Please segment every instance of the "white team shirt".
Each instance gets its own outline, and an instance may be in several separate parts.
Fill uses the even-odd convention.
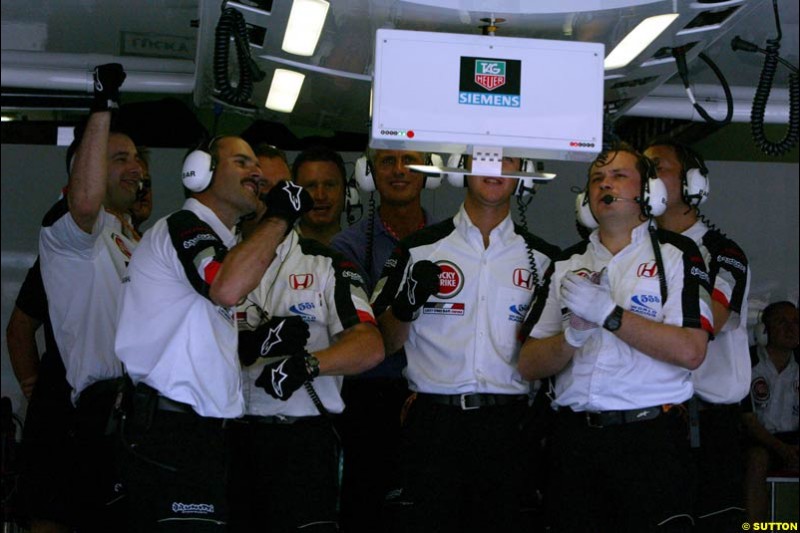
[[[684,263],[684,251],[671,242],[661,242],[661,248],[668,290],[667,303],[662,302],[657,269],[647,223],[633,228],[631,243],[614,256],[600,241],[597,229],[590,235],[589,242],[575,247],[572,254],[556,263],[551,277],[546,302],[541,310],[533,309],[532,313],[540,313],[530,334],[534,338],[546,338],[561,333],[568,325],[570,315],[561,301],[560,292],[561,281],[567,272],[592,274],[607,268],[614,301],[626,310],[657,322],[680,327],[702,328],[710,332],[713,324],[708,291],[699,284],[698,277],[708,281],[699,252],[695,249],[697,266]],[[685,401],[693,395],[690,370],[657,360],[635,349],[604,328],[600,328],[575,354],[567,365],[556,377],[554,407],[570,407],[574,411],[628,410]],[[687,239],[671,234],[689,244],[694,245]]]
[[[373,303],[378,314],[389,305],[403,285],[412,265],[417,261],[430,260],[442,268],[439,293],[429,298],[418,318],[412,322],[409,337],[405,344],[408,363],[404,372],[412,391],[437,394],[490,393],[503,394],[527,394],[531,385],[520,376],[517,366],[520,344],[518,334],[533,294],[534,283],[524,237],[516,232],[510,215],[491,231],[489,245],[485,248],[480,230],[473,224],[462,205],[455,217],[420,231],[401,242],[401,252],[393,254],[387,262],[373,295]],[[534,253],[539,280],[543,279],[545,272],[558,249],[531,235],[536,244]]]
[[[123,225],[117,217],[101,209],[91,233],[84,232],[75,222],[68,210],[66,199],[61,199],[46,216],[40,233],[39,250],[42,278],[47,296],[54,336],[66,369],[66,377],[72,388],[72,402],[76,403],[81,392],[95,382],[122,376],[122,366],[114,354],[115,319],[121,281],[125,275],[127,264],[137,243],[123,233]]]
[[[800,367],[794,357],[790,357],[789,363],[783,371],[779,373],[770,359],[765,347],[757,346],[758,362],[752,369],[751,397],[754,411],[760,423],[771,433],[798,431],[800,424],[800,396],[798,392],[798,381],[800,373]]]
[[[240,324],[240,328],[254,328],[266,321],[263,310],[270,316],[299,316],[308,324],[310,336],[305,348],[310,354],[329,347],[341,332],[362,322],[376,323],[360,275],[350,268],[342,268],[343,257],[314,241],[304,239],[301,246],[300,235],[295,230],[290,232],[276,250],[276,258],[267,270],[259,285],[238,308],[237,315],[248,325]],[[286,401],[274,399],[255,383],[267,363],[273,359],[260,357],[255,363],[242,369],[243,390],[247,414],[261,416],[315,416],[320,414],[304,386],[299,389]],[[341,396],[342,376],[318,376],[311,382],[325,408],[331,413],[341,413],[345,407]],[[359,285],[350,285],[354,275]]]
[[[704,222],[698,221],[682,234],[692,238],[698,245],[713,280],[712,300],[716,300],[731,311],[729,317],[722,329],[708,345],[705,359],[701,366],[693,371],[692,378],[695,391],[703,400],[717,404],[732,404],[740,402],[748,393],[751,379],[751,366],[746,322],[750,281],[750,272],[746,258],[741,250],[733,242],[726,239],[717,248],[713,242],[708,244],[715,248],[712,253],[704,243],[704,238],[712,233]]]
[[[143,237],[129,265],[129,279],[124,285],[118,316],[116,354],[125,365],[134,383],[144,382],[167,398],[191,405],[198,414],[205,417],[234,418],[243,415],[244,407],[237,350],[238,338],[234,309],[216,305],[206,296],[208,272],[224,252],[238,242],[235,234],[220,221],[210,208],[190,197],[182,207],[200,219],[191,218],[179,228],[174,228],[175,238],[171,236],[168,221],[174,214],[159,220]],[[184,264],[180,257],[188,258]]]

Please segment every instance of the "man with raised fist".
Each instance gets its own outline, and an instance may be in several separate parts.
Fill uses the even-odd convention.
[[[119,291],[129,259],[139,240],[139,236],[132,226],[129,210],[135,201],[144,174],[136,146],[129,136],[117,130],[112,122],[112,112],[119,107],[120,89],[126,74],[120,64],[105,64],[94,68],[94,100],[91,113],[84,127],[76,128],[76,138],[70,151],[74,151],[66,193],[43,218],[39,242],[40,266],[55,340],[66,370],[66,377],[72,390],[71,397],[76,409],[74,435],[77,452],[74,493],[79,498],[74,507],[80,509],[74,525],[82,529],[118,530],[121,498],[118,481],[114,473],[114,448],[113,429],[110,420],[123,375],[122,365],[114,356],[115,318]]]
[[[524,312],[530,304],[541,276],[558,250],[512,222],[509,202],[518,180],[498,177],[468,176],[466,199],[455,217],[421,230],[402,241],[386,264],[372,297],[388,354],[404,346],[408,362],[404,373],[415,396],[407,411],[401,449],[402,493],[388,504],[400,510],[395,522],[406,532],[444,532],[521,531],[521,517],[523,445],[520,424],[528,407],[529,385],[515,368],[520,346],[518,336]],[[519,159],[507,158],[502,162],[504,172],[519,169]]]
[[[238,353],[237,304],[256,288],[268,267],[281,263],[276,250],[299,216],[312,207],[310,195],[297,185],[277,186],[261,199],[263,176],[252,148],[240,137],[222,136],[188,155],[184,162],[183,183],[192,192],[181,209],[161,219],[146,233],[130,264],[122,291],[115,348],[136,387],[131,411],[126,418],[127,452],[123,464],[130,497],[129,530],[146,531],[180,525],[193,531],[224,530],[227,519],[224,427],[227,421],[243,416],[245,404]],[[246,238],[240,240],[234,229],[241,218],[259,210],[263,201],[267,210]]]

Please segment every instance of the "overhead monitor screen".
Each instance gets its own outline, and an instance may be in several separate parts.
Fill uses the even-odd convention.
[[[503,155],[544,159],[590,160],[600,151],[602,140],[604,45],[593,43],[453,34],[382,29],[377,31],[373,95],[373,111],[370,145],[374,148],[401,149],[468,154],[474,146],[493,146],[503,148]]]

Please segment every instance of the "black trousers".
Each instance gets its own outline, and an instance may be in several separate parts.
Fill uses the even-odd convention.
[[[692,492],[692,477],[688,438],[688,425],[682,408],[674,407],[669,412],[651,420],[599,428],[589,427],[581,413],[559,411],[552,441],[552,455],[551,486],[548,500],[555,532],[563,533],[610,533],[691,532]]]
[[[514,533],[522,530],[523,476],[523,444],[521,426],[529,408],[525,400],[504,406],[488,407],[464,411],[459,407],[437,404],[418,398],[410,408],[404,429],[402,454],[403,493],[395,521],[406,533],[485,532],[492,531]]]
[[[123,477],[128,493],[127,531],[144,533],[167,532],[225,532],[228,515],[225,486],[227,472],[225,438],[225,420],[198,416],[187,405],[185,413],[158,409],[158,397],[150,395],[134,405],[135,416],[130,416],[124,429],[124,449],[119,455]]]
[[[253,532],[287,533],[297,531],[312,533],[337,532],[338,460],[338,445],[329,420],[321,416],[298,419],[291,424],[252,422],[233,420],[228,426],[230,469],[228,481],[228,495],[230,507],[229,531],[238,533]]]

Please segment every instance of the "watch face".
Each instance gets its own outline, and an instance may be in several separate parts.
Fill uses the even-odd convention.
[[[602,326],[609,331],[613,332],[617,330],[621,327],[621,321],[623,310],[621,307],[617,306],[614,310],[608,317]]]

